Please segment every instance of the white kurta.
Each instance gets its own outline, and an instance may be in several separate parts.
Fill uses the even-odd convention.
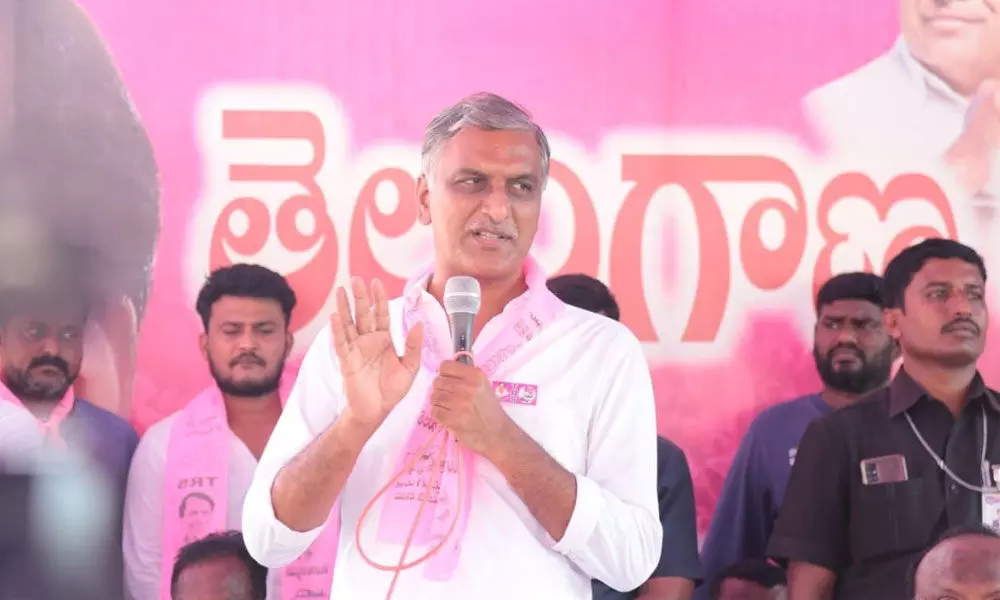
[[[538,385],[537,406],[503,404],[509,415],[556,460],[577,478],[577,502],[564,538],[554,543],[493,465],[484,460],[477,461],[471,512],[457,570],[447,583],[424,580],[421,566],[402,573],[393,600],[418,600],[542,598],[549,600],[577,600],[591,597],[591,577],[628,591],[641,585],[652,572],[659,558],[662,537],[656,493],[656,417],[650,374],[639,342],[623,324],[569,306],[560,317],[521,349],[533,359],[514,361],[519,365],[504,381]],[[324,328],[306,355],[294,389],[261,460],[244,507],[244,533],[250,554],[265,565],[283,565],[305,551],[319,532],[293,532],[275,518],[269,491],[278,471],[333,422],[346,405],[329,328]],[[383,598],[392,574],[375,570],[362,560],[354,543],[359,516],[365,505],[390,478],[398,455],[424,402],[434,374],[421,370],[412,389],[365,446],[340,498],[343,525],[332,598]],[[400,547],[375,541],[379,509],[366,522],[361,536],[366,550],[384,564],[398,561]],[[400,353],[404,342],[401,324],[402,299],[391,301],[392,337]],[[441,312],[441,306],[425,292],[424,305]],[[411,559],[424,553],[415,547],[408,555]]]
[[[171,430],[179,415],[175,413],[150,427],[142,438],[133,458],[129,475],[125,506],[123,547],[126,573],[126,583],[130,600],[154,600],[159,598],[161,575],[164,492],[164,473]],[[235,531],[241,528],[244,498],[258,463],[248,448],[236,435],[230,432],[228,445],[229,459],[227,518],[227,527]],[[278,583],[280,577],[275,569],[269,574],[268,600],[280,598]]]

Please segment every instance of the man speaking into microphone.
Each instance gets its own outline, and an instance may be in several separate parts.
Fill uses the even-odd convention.
[[[494,94],[476,94],[443,111],[426,128],[416,197],[420,222],[433,228],[434,262],[408,282],[402,297],[389,301],[380,281],[352,280],[353,311],[346,290],[337,290],[337,312],[306,354],[294,390],[262,456],[244,505],[243,528],[249,553],[269,568],[288,564],[307,549],[333,515],[340,517],[342,530],[331,598],[465,600],[533,598],[576,600],[591,597],[591,578],[623,591],[636,588],[649,577],[659,558],[662,535],[657,506],[655,409],[649,372],[638,340],[619,322],[560,303],[547,289],[544,274],[528,255],[538,224],[551,153],[544,133],[523,109]],[[452,335],[449,318],[458,326],[473,313],[471,336]],[[474,341],[466,354],[460,342],[469,336]]]

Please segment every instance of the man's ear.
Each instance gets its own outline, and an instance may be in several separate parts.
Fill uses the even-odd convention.
[[[418,221],[425,226],[431,224],[431,217],[429,205],[429,195],[430,191],[429,181],[426,175],[422,174],[418,178],[416,184],[416,195],[418,215]]]
[[[202,332],[199,336],[199,345],[202,356],[204,360],[208,361],[208,346],[207,348],[208,341],[206,332]]]
[[[888,334],[893,340],[896,347],[896,352],[898,352],[900,333],[900,329],[899,322],[902,315],[902,310],[898,308],[888,308],[883,311],[882,318],[883,326]]]

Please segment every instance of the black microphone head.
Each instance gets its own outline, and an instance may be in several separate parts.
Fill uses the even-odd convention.
[[[481,305],[481,292],[480,285],[477,279],[467,276],[457,276],[449,278],[446,284],[443,298],[445,311],[449,315],[462,314],[477,315]]]

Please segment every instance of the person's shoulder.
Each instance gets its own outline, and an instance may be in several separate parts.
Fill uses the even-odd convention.
[[[677,444],[662,436],[658,436],[657,443],[658,470],[661,479],[668,478],[673,475],[677,478],[688,476],[690,470],[685,452]]]
[[[892,49],[865,64],[809,92],[805,97],[804,101],[807,107],[819,108],[866,103],[882,97],[886,89],[899,89],[894,86],[902,73],[896,50]]]
[[[161,464],[165,462],[171,434],[173,427],[182,412],[178,410],[149,427],[141,438],[137,447],[134,460],[147,464]]]
[[[660,460],[669,463],[684,462],[686,465],[686,455],[681,447],[670,440],[662,436],[658,436],[657,441],[657,451]]]
[[[810,394],[777,403],[762,410],[751,422],[748,430],[755,433],[760,432],[763,436],[775,428],[781,428],[786,427],[789,421],[800,418],[805,414],[815,413],[816,394]]]
[[[142,443],[165,444],[168,442],[174,425],[179,418],[183,410],[181,409],[156,422],[148,428],[142,438]]]
[[[878,423],[888,418],[888,405],[889,399],[888,386],[873,391],[860,398],[853,403],[833,411],[815,421],[814,425],[833,435],[848,435],[852,432],[857,432],[861,428],[878,427]]]
[[[83,398],[76,398],[77,410],[89,420],[98,424],[102,431],[102,435],[119,436],[138,440],[138,436],[133,426],[124,418]]]
[[[854,402],[829,414],[825,418],[836,420],[854,420],[860,417],[866,417],[871,415],[887,413],[889,398],[889,386],[887,385],[870,392],[861,397]]]
[[[574,343],[581,348],[587,348],[611,355],[642,355],[642,345],[629,328],[620,322],[606,316],[566,304],[561,319],[574,337]]]

